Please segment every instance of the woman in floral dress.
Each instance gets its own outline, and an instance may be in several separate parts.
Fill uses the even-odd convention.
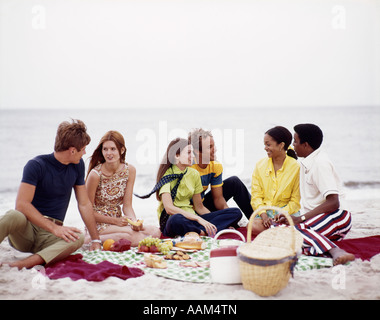
[[[97,227],[101,240],[112,239],[116,241],[120,239],[127,239],[131,241],[133,246],[137,246],[139,241],[150,235],[154,237],[160,237],[160,232],[158,228],[153,226],[142,226],[138,227],[128,224],[126,217],[133,221],[137,220],[132,205],[133,188],[136,175],[136,171],[135,167],[129,164],[125,163],[126,149],[123,136],[118,131],[108,131],[102,138],[98,146],[91,157],[86,184],[89,197],[92,203],[93,203]]]

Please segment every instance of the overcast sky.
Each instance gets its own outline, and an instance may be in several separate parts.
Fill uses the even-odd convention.
[[[331,1],[327,0],[246,0],[167,0],[114,0],[0,0],[0,109],[17,108],[105,108],[148,107],[221,107],[289,106],[380,106],[380,0]]]

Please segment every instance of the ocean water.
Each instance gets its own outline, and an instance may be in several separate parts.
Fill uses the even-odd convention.
[[[13,206],[24,166],[28,160],[37,155],[53,152],[55,134],[59,123],[75,118],[85,122],[92,140],[84,157],[87,166],[88,160],[103,134],[109,130],[119,130],[126,140],[127,152],[127,161],[136,167],[137,173],[135,192],[141,194],[148,192],[153,187],[157,168],[169,141],[176,136],[187,137],[187,133],[193,128],[201,127],[212,131],[216,140],[218,160],[224,164],[224,176],[238,175],[249,188],[251,177],[256,162],[266,156],[263,143],[264,132],[276,125],[286,126],[292,133],[294,125],[301,123],[314,123],[320,126],[324,134],[324,141],[322,146],[326,151],[335,165],[346,190],[351,198],[380,197],[380,108],[367,107],[353,108],[232,108],[226,109],[205,108],[201,109],[136,109],[114,110],[0,110],[0,143],[1,147],[0,168],[0,215]]]

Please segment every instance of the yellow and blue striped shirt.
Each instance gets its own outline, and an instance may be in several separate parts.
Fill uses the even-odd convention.
[[[202,185],[203,187],[202,198],[204,198],[204,195],[209,186],[211,186],[211,188],[214,188],[223,186],[223,178],[222,180],[223,167],[221,163],[217,161],[210,161],[210,162],[207,167],[203,169],[197,164],[193,164],[191,168],[192,168],[196,169],[199,173],[201,178]]]

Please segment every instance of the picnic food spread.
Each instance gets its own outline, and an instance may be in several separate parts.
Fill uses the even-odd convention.
[[[131,257],[137,253],[138,255],[143,254],[142,260],[134,258],[136,262],[132,265],[138,267],[140,262],[152,272],[157,272],[161,275],[164,274],[181,279],[191,279],[191,281],[200,281],[209,274],[210,262],[204,257],[209,256],[209,252],[205,249],[210,246],[211,240],[206,237],[200,237],[196,232],[189,232],[185,236],[172,239],[160,239],[149,236],[140,241],[137,248],[131,250]],[[123,239],[116,242],[111,239],[107,239],[104,243],[107,249],[103,252],[117,251],[120,252],[131,249],[129,240]],[[184,271],[189,268],[195,268],[200,270],[197,273]],[[110,256],[117,260],[117,257],[111,256]]]
[[[213,266],[210,265],[212,260],[218,261],[225,258],[232,260],[232,255],[215,257],[215,251],[211,256],[211,251],[217,250],[219,254],[220,249],[236,245],[238,240],[226,239],[218,239],[207,237],[200,237],[205,243],[207,247],[203,250],[191,250],[191,252],[174,246],[173,249],[169,254],[174,254],[176,249],[190,256],[190,260],[167,260],[163,254],[154,254],[159,256],[154,265],[160,267],[161,258],[167,263],[167,267],[162,269],[149,267],[145,264],[144,253],[138,252],[137,247],[134,247],[127,251],[121,252],[108,251],[104,250],[98,251],[90,251],[86,249],[80,249],[75,253],[83,255],[83,261],[92,264],[98,264],[106,260],[112,263],[131,268],[139,268],[146,273],[170,279],[181,281],[199,283],[215,283],[217,279],[213,278]],[[331,268],[333,263],[331,258],[325,258],[301,255],[294,270],[303,271],[314,269]],[[226,266],[223,263],[222,270],[224,274],[222,279],[224,283],[230,279]],[[174,242],[178,239],[166,239],[161,241],[167,241]],[[239,242],[241,246],[244,243]]]
[[[176,246],[179,250],[174,253],[169,253],[172,248],[173,250],[173,244],[172,240],[163,240],[156,238],[151,237],[147,237],[140,241],[138,247],[138,252],[144,253],[144,261],[147,267],[151,268],[160,269],[164,269],[168,268],[166,260],[182,261],[191,259],[187,253],[181,251],[182,249],[189,250],[201,250],[206,248],[206,244],[200,237],[197,233],[192,232],[187,234],[183,237],[178,238],[174,240]],[[206,265],[198,264],[194,262],[190,265],[193,267],[201,267]],[[158,254],[165,254],[164,257],[157,255]]]
[[[138,247],[138,253],[144,253],[144,261],[146,266],[150,268],[161,269],[169,268],[166,261],[180,261],[184,262],[187,260],[191,259],[190,255],[183,251],[188,251],[193,252],[204,249],[206,248],[206,244],[197,233],[192,232],[187,234],[183,237],[179,237],[173,240],[169,239],[165,240],[160,239],[149,236],[140,241]],[[205,265],[194,262],[190,264],[193,267],[205,267]],[[170,253],[171,250],[176,250],[176,252]],[[175,247],[172,246],[174,242]],[[166,256],[159,256],[162,254]]]

